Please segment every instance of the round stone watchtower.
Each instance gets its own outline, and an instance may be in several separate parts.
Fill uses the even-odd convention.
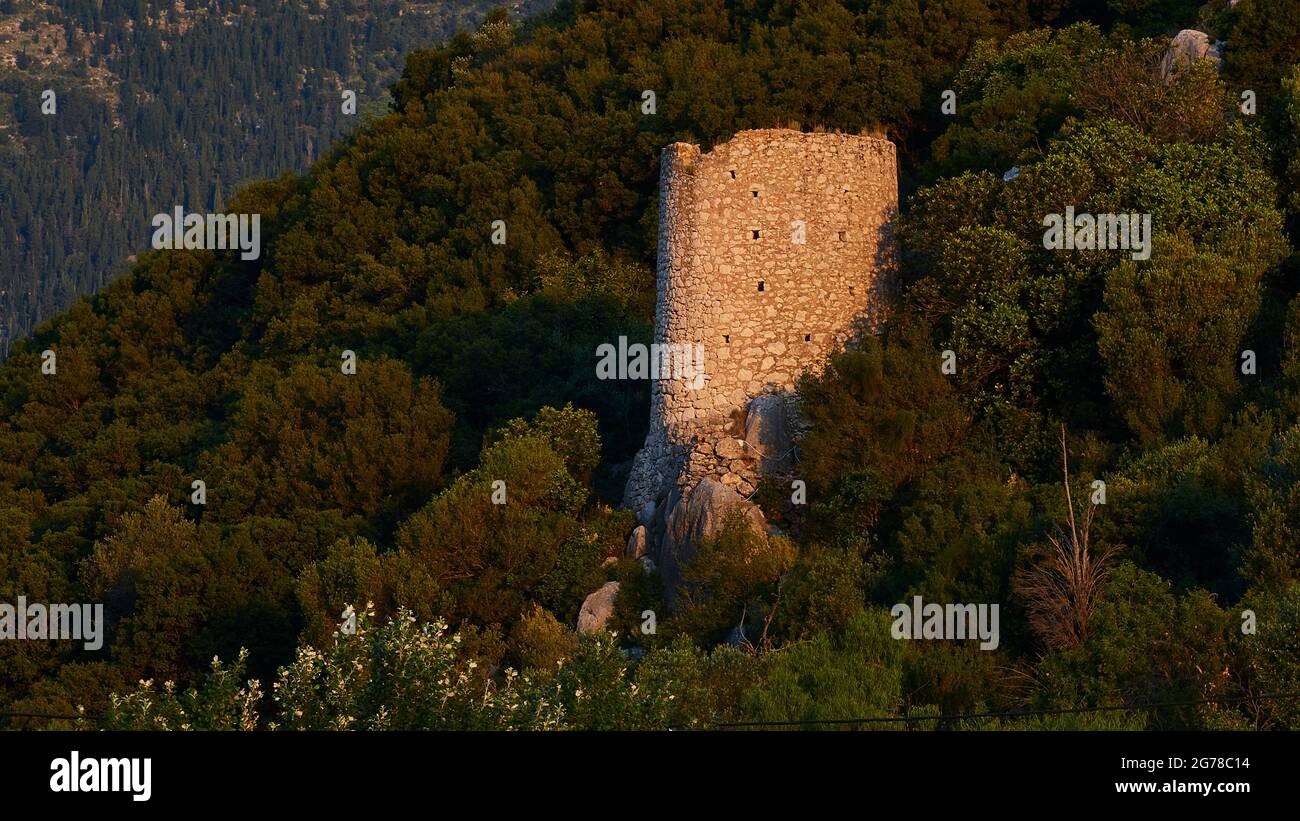
[[[789,398],[802,371],[818,368],[830,352],[857,334],[875,329],[892,299],[895,266],[890,233],[898,201],[895,145],[883,137],[767,129],[742,132],[706,154],[693,144],[678,143],[666,147],[661,160],[655,343],[668,346],[702,346],[705,378],[664,378],[653,383],[650,431],[629,478],[623,505],[636,511],[675,488],[711,475],[742,492],[751,491],[754,478],[745,465],[781,455],[748,453],[736,434],[736,417],[749,410],[753,398],[766,394]]]

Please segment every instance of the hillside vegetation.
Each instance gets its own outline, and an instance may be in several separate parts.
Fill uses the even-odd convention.
[[[72,643],[0,641],[0,710],[72,716],[81,706],[114,727],[654,727],[897,716],[917,727],[1297,728],[1296,702],[1259,697],[1300,690],[1300,319],[1293,240],[1300,216],[1300,6],[1295,2],[1214,3],[1201,13],[1181,3],[1046,4],[979,0],[798,3],[706,0],[565,3],[527,29],[494,12],[476,32],[409,56],[388,112],[334,147],[305,174],[246,185],[226,206],[263,215],[263,258],[199,251],[146,253],[127,274],[43,325],[0,368],[0,601],[105,602],[110,629],[103,652]],[[597,381],[594,349],[622,335],[648,342],[652,323],[659,150],[675,140],[714,144],[747,127],[886,130],[905,159],[901,302],[883,335],[838,355],[800,387],[811,428],[799,451],[809,504],[789,506],[785,488],[760,488],[764,510],[788,535],[768,538],[732,526],[705,545],[685,576],[708,593],[669,617],[658,579],[621,555],[634,518],[611,507],[648,422],[645,383]],[[889,608],[918,594],[927,601],[1000,603],[1001,646],[891,640]],[[1152,256],[1043,249],[1043,216],[1070,205],[1081,211],[1151,213]],[[1070,546],[1083,528],[1101,571],[1091,603],[1051,592],[1053,541]],[[1158,76],[1168,31],[1196,23],[1226,41],[1225,63]],[[622,582],[613,638],[572,633],[582,598],[609,579]],[[1094,707],[1136,709],[1029,719],[933,721],[940,714]],[[757,647],[718,643],[740,622]],[[9,726],[70,726],[61,719],[13,717]],[[359,615],[356,632],[336,632],[347,605]],[[942,91],[957,91],[956,116],[940,113]],[[1241,113],[1241,90],[1257,92],[1257,114]],[[41,374],[44,350],[57,352],[57,375]],[[942,351],[956,352],[957,374],[940,373]],[[357,353],[356,375],[340,372],[342,351]],[[190,502],[194,479],[206,483],[206,505]],[[655,634],[641,632],[645,609],[659,614]],[[507,505],[491,503],[496,480],[510,489]],[[508,227],[505,245],[489,241],[496,219]],[[656,91],[656,113],[642,113],[642,91]]]
[[[148,243],[150,217],[180,205],[192,210],[218,209],[236,185],[289,172],[302,172],[363,118],[386,109],[386,88],[400,73],[404,54],[476,26],[494,4],[488,0],[290,0],[62,0],[5,0],[0,3],[0,248],[0,358],[39,324],[119,275]],[[343,113],[343,90],[356,92],[356,112]],[[549,7],[547,2],[517,4],[521,11]],[[43,110],[45,92],[53,92],[54,111]]]

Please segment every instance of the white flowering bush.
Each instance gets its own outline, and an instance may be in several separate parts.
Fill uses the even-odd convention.
[[[123,696],[112,695],[103,720],[104,729],[131,730],[252,730],[259,724],[258,704],[262,697],[260,682],[251,679],[242,685],[246,672],[248,652],[241,649],[235,663],[226,666],[214,656],[202,687],[178,691],[173,681],[166,681],[157,689],[152,680],[142,680],[134,691]]]
[[[328,649],[300,645],[293,662],[280,669],[271,691],[275,717],[264,725],[270,729],[307,730],[561,730],[660,729],[668,727],[676,697],[661,674],[649,688],[638,682],[611,634],[581,637],[573,654],[547,675],[530,676],[508,669],[496,677],[484,676],[462,651],[462,638],[441,619],[421,624],[409,610],[401,610],[388,623],[377,624],[373,604],[356,614],[355,631],[335,631]],[[239,686],[248,653],[241,651],[238,661],[226,668],[216,658],[203,687],[178,694],[169,682],[160,690],[143,681],[134,692],[112,698],[111,727],[117,729],[254,729],[259,726],[257,708],[262,692],[257,680]]]
[[[533,678],[507,669],[497,682],[477,674],[474,662],[461,660],[461,638],[442,619],[420,624],[411,612],[402,609],[388,624],[374,625],[372,606],[358,616],[355,634],[335,634],[333,646],[327,651],[301,647],[294,662],[281,670],[274,688],[280,727],[294,729],[507,730],[650,728],[667,724],[667,705],[645,695],[628,677],[627,665],[610,635],[585,639],[571,659],[560,664],[554,675]]]
[[[508,670],[500,687],[476,674],[474,661],[461,661],[459,633],[449,633],[445,620],[419,624],[411,612],[403,609],[387,624],[375,625],[373,605],[368,605],[364,612],[358,614],[355,633],[334,633],[332,646],[324,651],[308,646],[300,647],[293,662],[280,670],[273,692],[280,719],[275,725],[287,729],[332,730],[357,729],[491,729],[508,727],[521,706],[515,692],[516,676]]]

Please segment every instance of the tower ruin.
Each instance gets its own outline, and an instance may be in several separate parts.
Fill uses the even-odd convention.
[[[650,431],[632,467],[623,506],[635,510],[710,475],[743,494],[752,490],[760,468],[780,467],[788,455],[759,449],[740,418],[763,406],[762,425],[772,425],[772,408],[781,408],[784,419],[800,373],[818,367],[830,352],[858,333],[875,329],[892,298],[895,265],[890,233],[898,205],[896,147],[883,137],[768,129],[745,131],[705,154],[695,144],[677,143],[665,148],[661,159],[656,308],[654,342],[663,345],[704,345],[704,380],[664,379],[653,382]]]

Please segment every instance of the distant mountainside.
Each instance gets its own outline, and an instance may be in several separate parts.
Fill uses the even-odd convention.
[[[499,0],[184,0],[73,0],[56,4],[34,0],[5,0],[0,3],[0,289],[0,358],[7,355],[14,340],[29,335],[37,324],[120,273],[148,241],[149,215],[180,205],[202,210],[219,207],[223,197],[244,181],[303,170],[368,113],[387,109],[386,85],[397,77],[405,54],[476,26]],[[342,89],[357,92],[357,115],[342,114]],[[512,13],[520,16],[550,5],[546,0],[513,4]],[[54,113],[42,113],[44,91],[53,90]]]

